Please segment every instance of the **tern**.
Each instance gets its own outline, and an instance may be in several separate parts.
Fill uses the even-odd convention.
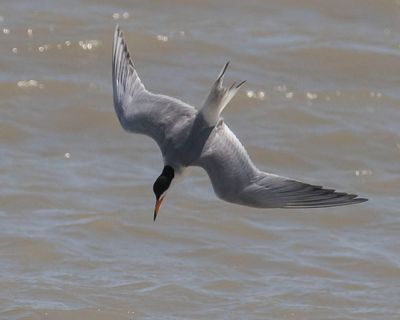
[[[223,81],[229,62],[225,65],[214,83],[202,107],[198,109],[178,99],[164,95],[152,93],[145,88],[136,71],[121,30],[117,24],[114,35],[112,65],[113,98],[115,110],[121,125],[127,131],[150,136],[158,145],[162,153],[164,164],[162,172],[153,185],[153,190],[156,199],[153,218],[155,222],[162,202],[174,179],[179,176],[190,166],[201,167],[207,172],[216,195],[223,200],[240,205],[258,208],[319,208],[348,205],[368,201],[355,195],[339,192],[259,170],[253,163],[242,144],[221,118],[221,113],[236,94],[245,81],[225,87]]]

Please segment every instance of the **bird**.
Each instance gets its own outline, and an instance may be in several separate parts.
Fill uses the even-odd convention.
[[[240,205],[257,208],[319,208],[339,206],[361,203],[368,200],[355,194],[350,194],[302,182],[286,177],[261,171],[253,163],[243,145],[225,123],[220,115],[245,82],[235,83],[226,88],[223,83],[229,62],[225,64],[212,86],[207,97],[199,109],[176,98],[165,95],[152,93],[146,89],[139,77],[127,46],[122,30],[117,24],[115,29],[112,56],[112,71],[113,101],[116,114],[123,129],[129,132],[147,135],[156,141],[162,153],[164,165],[160,175],[153,184],[155,202],[153,220],[156,220],[161,205],[172,183],[190,166],[202,167],[208,175],[216,196],[225,201]]]

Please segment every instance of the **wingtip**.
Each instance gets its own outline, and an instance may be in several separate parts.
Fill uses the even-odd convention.
[[[119,39],[122,39],[123,37],[122,31],[121,30],[118,24],[117,23],[115,29],[114,33],[114,37],[113,52],[113,56],[117,55],[116,54],[116,51],[118,47]]]
[[[119,24],[116,24],[114,32],[114,37],[115,39],[119,37],[120,35],[121,37],[122,32],[119,26]]]

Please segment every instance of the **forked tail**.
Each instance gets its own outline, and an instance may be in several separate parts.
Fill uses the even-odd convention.
[[[201,113],[206,121],[212,126],[216,125],[220,117],[220,115],[226,106],[232,99],[236,94],[241,86],[246,82],[244,80],[238,84],[234,83],[228,88],[223,86],[223,78],[229,64],[229,60],[223,68],[220,73],[217,79],[213,85],[209,94],[201,109]]]

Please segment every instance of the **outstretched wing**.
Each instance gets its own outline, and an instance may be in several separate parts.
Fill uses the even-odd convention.
[[[197,112],[195,108],[177,99],[167,96],[158,94],[154,94],[146,90],[137,73],[131,58],[121,30],[117,25],[115,31],[114,38],[112,62],[112,72],[113,92],[114,106],[119,120],[123,128],[128,131],[147,135],[153,138],[162,149],[166,138],[173,129],[183,125],[187,121],[193,118]]]
[[[363,202],[367,200],[356,195],[337,192],[332,189],[325,189],[321,187],[304,183],[284,177],[260,171],[255,167],[241,143],[225,124],[221,123],[212,132],[199,159],[196,164],[205,169],[209,176],[215,192],[220,198],[229,202],[260,208],[311,208],[339,206]]]

